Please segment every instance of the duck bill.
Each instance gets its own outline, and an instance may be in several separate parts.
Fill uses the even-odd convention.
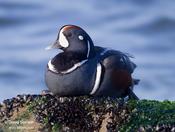
[[[45,50],[58,49],[62,49],[62,47],[59,42],[60,41],[55,41],[54,43],[45,48]]]

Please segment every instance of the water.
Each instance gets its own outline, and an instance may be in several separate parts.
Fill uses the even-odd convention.
[[[44,83],[44,70],[49,59],[57,53],[56,49],[48,52],[43,49],[55,40],[58,31],[61,26],[67,24],[73,24],[78,25],[85,29],[90,35],[94,41],[95,45],[98,45],[108,47],[132,54],[135,58],[133,60],[138,66],[133,76],[141,79],[139,86],[135,87],[135,91],[138,96],[143,99],[148,99],[165,100],[163,99],[175,100],[175,93],[174,89],[175,83],[175,43],[175,1],[171,0],[167,1],[149,0],[145,1],[143,0],[127,1],[123,2],[114,0],[107,2],[105,0],[95,1],[91,0],[87,1],[78,0],[72,4],[69,0],[52,1],[46,0],[32,0],[28,1],[18,0],[0,0],[0,101],[23,93],[40,93],[43,89],[47,89]]]

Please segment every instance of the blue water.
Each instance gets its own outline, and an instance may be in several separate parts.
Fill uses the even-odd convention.
[[[49,59],[54,56],[57,52],[56,50],[46,51],[43,49],[55,40],[58,31],[61,26],[67,24],[73,24],[78,25],[85,29],[90,35],[94,41],[95,45],[108,47],[132,54],[135,58],[133,60],[138,66],[133,76],[141,79],[140,84],[134,90],[139,97],[143,99],[150,99],[165,100],[163,99],[175,100],[175,17],[175,1],[171,0],[167,1],[154,0],[135,0],[127,1],[113,0],[109,1],[101,0],[97,1],[89,0],[87,1],[77,0],[76,3],[69,0],[44,0],[32,0],[28,1],[20,0],[0,0],[0,101],[23,93],[40,93],[43,89],[47,89],[44,83],[44,70]]]

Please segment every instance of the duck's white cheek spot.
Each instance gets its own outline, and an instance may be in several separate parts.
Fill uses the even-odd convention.
[[[69,46],[69,42],[68,41],[62,32],[63,31],[60,31],[59,40],[60,45],[65,48],[67,48]]]
[[[84,40],[84,37],[81,35],[78,36],[79,40]]]

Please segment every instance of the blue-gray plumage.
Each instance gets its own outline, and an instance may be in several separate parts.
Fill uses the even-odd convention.
[[[46,84],[49,89],[53,94],[61,96],[77,96],[84,95],[103,96],[124,97],[128,95],[133,96],[131,97],[137,98],[132,91],[133,86],[137,83],[137,80],[133,79],[131,75],[136,67],[136,65],[130,60],[129,56],[119,51],[109,49],[96,46],[94,46],[93,42],[88,34],[81,28],[77,26],[71,25],[67,25],[62,27],[60,31],[57,39],[55,43],[50,48],[58,48],[63,50],[63,52],[58,54],[54,58],[49,61],[46,72],[45,77]]]

